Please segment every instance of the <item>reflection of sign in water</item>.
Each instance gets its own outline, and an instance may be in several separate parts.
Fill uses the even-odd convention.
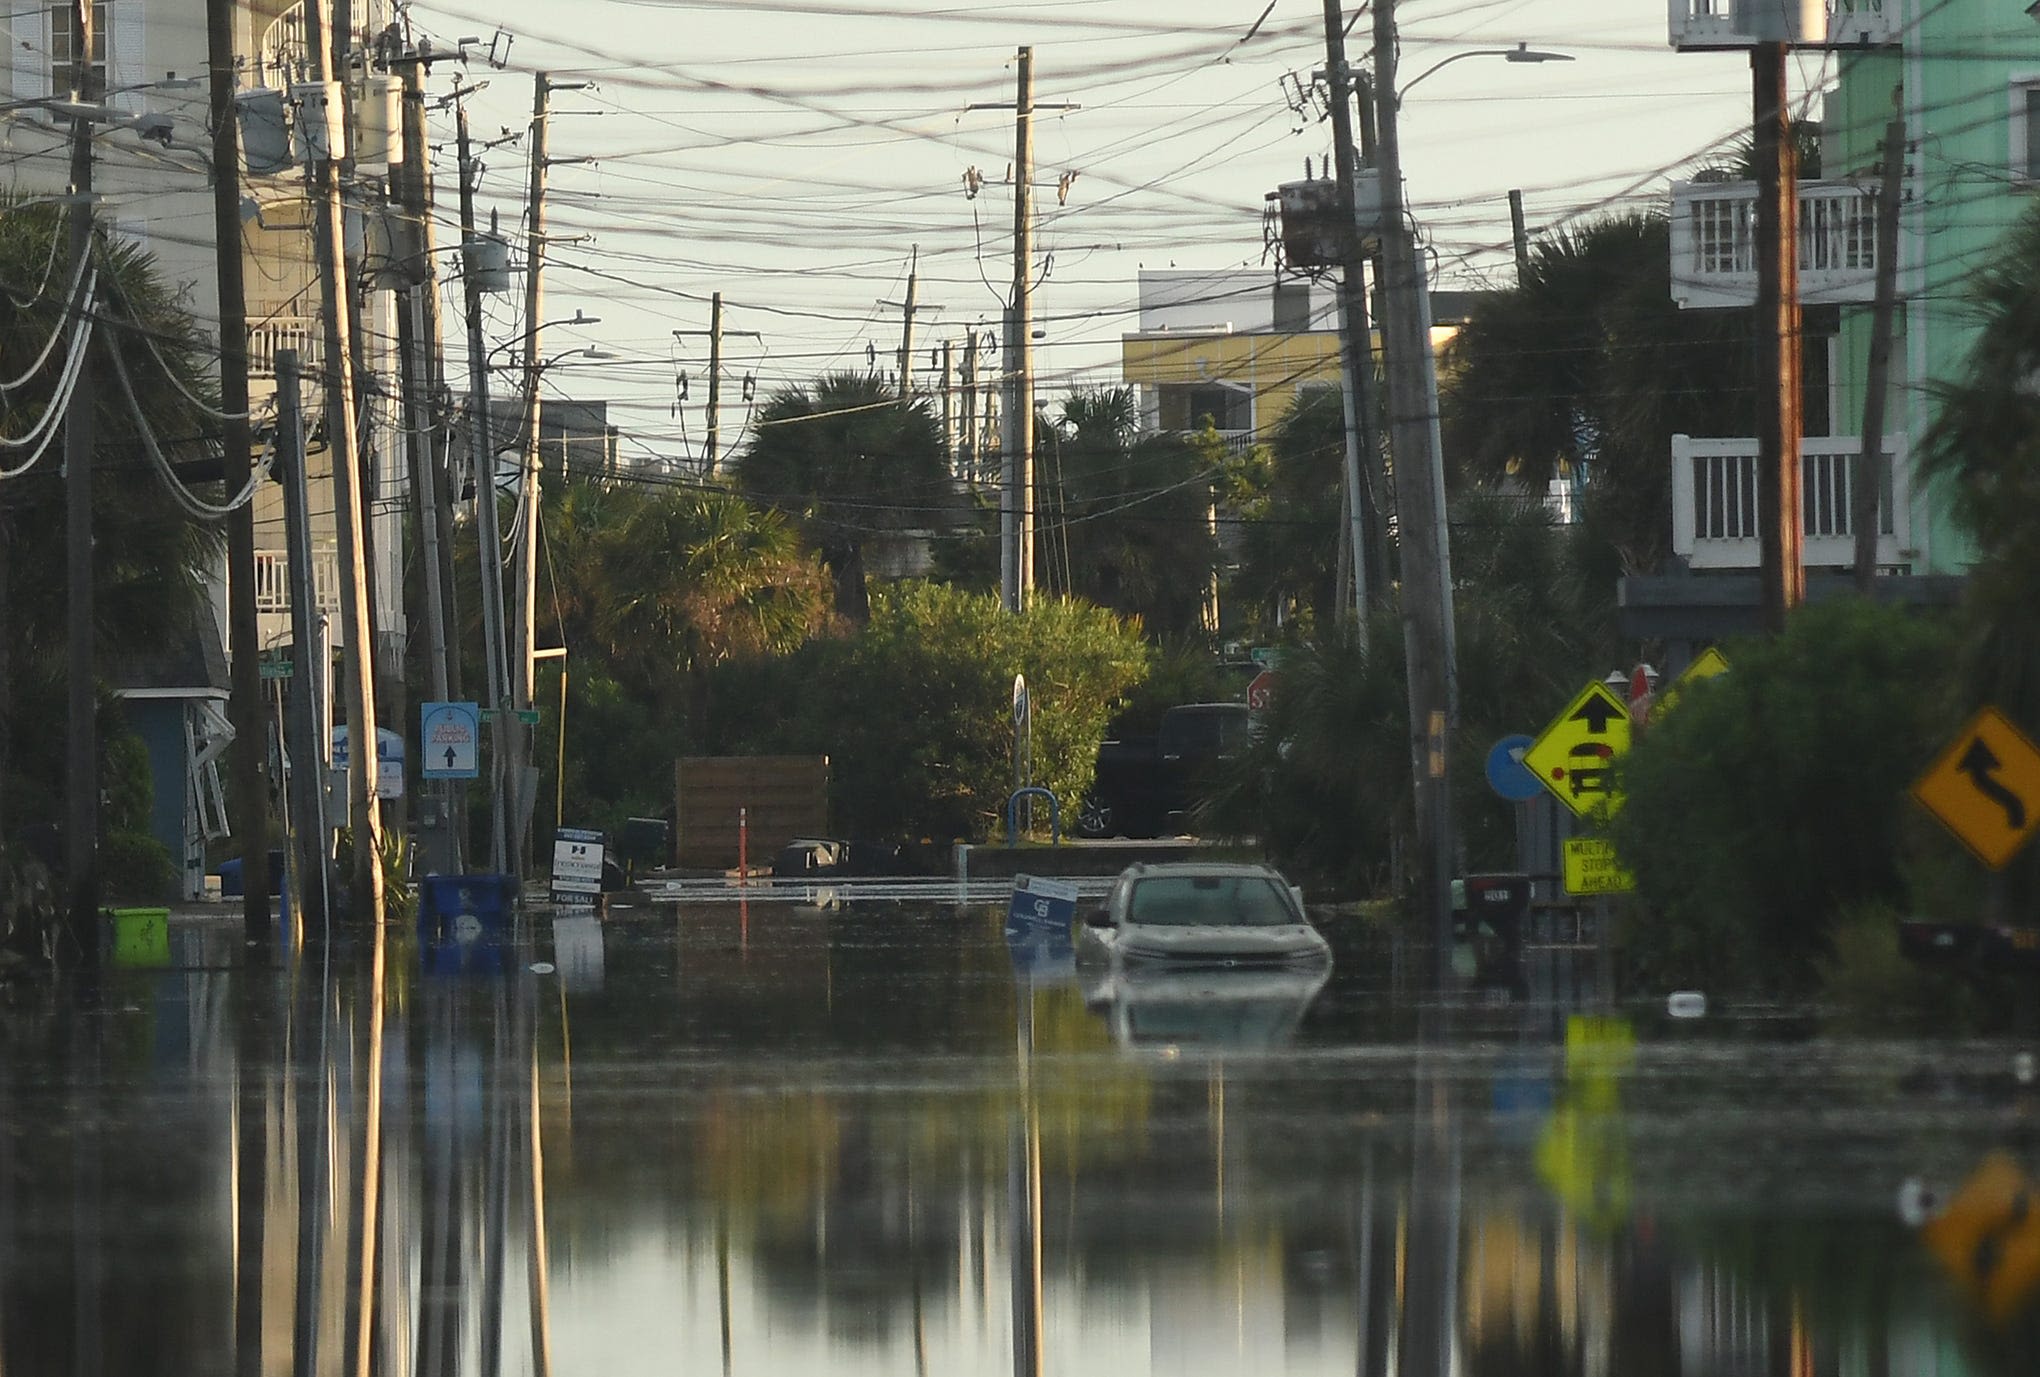
[[[2040,1281],[2040,1211],[2035,1211],[2037,1185],[2007,1153],[1992,1153],[1961,1188],[1943,1213],[1921,1228],[1921,1238],[1963,1290],[1998,1324],[2011,1319],[2023,1309]]]
[[[1521,759],[1544,786],[1576,815],[1611,814],[1619,809],[1623,799],[1612,788],[1612,770],[1615,760],[1628,751],[1631,741],[1631,723],[1627,705],[1598,681],[1588,684],[1543,730]]]
[[[1983,708],[1913,787],[1914,796],[1987,866],[2001,869],[2040,827],[2040,748],[1994,707]]]
[[[555,897],[590,902],[600,896],[604,853],[603,834],[595,831],[560,828],[555,833],[551,888]]]
[[[1559,1106],[1553,1112],[1535,1150],[1539,1176],[1589,1225],[1606,1230],[1627,1219],[1630,1207],[1630,1173],[1620,1097],[1620,1077],[1634,1057],[1634,1034],[1629,1024],[1622,1019],[1575,1016],[1568,1021],[1566,1075]]]
[[[1563,881],[1566,892],[1573,896],[1632,892],[1635,888],[1633,875],[1624,868],[1615,853],[1612,843],[1603,838],[1573,837],[1563,842]]]

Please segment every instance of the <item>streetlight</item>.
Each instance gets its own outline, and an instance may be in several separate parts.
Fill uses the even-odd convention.
[[[1504,48],[1467,50],[1447,56],[1404,84],[1395,97],[1398,106],[1414,86],[1444,67],[1460,60],[1478,57],[1499,57],[1510,63],[1539,63],[1576,60],[1571,54],[1529,49],[1526,42],[1520,42],[1512,49]]]

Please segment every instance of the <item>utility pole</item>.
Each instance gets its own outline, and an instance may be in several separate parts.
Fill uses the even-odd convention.
[[[1014,260],[1009,331],[1011,346],[1007,361],[1012,381],[1008,427],[1013,440],[1005,459],[1008,488],[1015,514],[1013,584],[1008,594],[1009,611],[1026,611],[1034,587],[1034,381],[1032,369],[1032,201],[1031,190],[1032,162],[1033,71],[1031,46],[1018,49],[1015,137]]]
[[[1337,292],[1342,368],[1342,396],[1345,424],[1344,480],[1357,637],[1363,649],[1367,646],[1369,608],[1366,553],[1372,542],[1368,538],[1368,512],[1377,508],[1371,494],[1371,473],[1377,451],[1374,422],[1373,354],[1366,293],[1367,249],[1358,221],[1356,179],[1360,153],[1355,144],[1351,102],[1354,86],[1346,58],[1341,0],[1324,0],[1329,111],[1333,128],[1338,212],[1341,228],[1341,274]]]
[[[67,724],[66,877],[69,932],[86,970],[96,969],[99,959],[97,851],[100,790],[97,741],[92,512],[93,408],[99,398],[90,343],[68,399],[64,423],[67,615]],[[98,80],[92,63],[94,14],[91,0],[72,0],[71,97],[80,108],[71,123],[69,253],[77,291],[71,306],[74,328],[87,329],[90,304],[85,285],[94,236],[92,126],[89,109],[99,99]]]
[[[235,734],[229,763],[234,825],[242,860],[244,938],[251,943],[267,942],[270,931],[269,835],[267,766],[268,727],[260,669],[261,642],[256,601],[254,503],[244,503],[227,518],[230,717]],[[213,192],[218,294],[223,475],[228,492],[244,491],[252,471],[247,370],[247,342],[232,22],[234,7],[230,0],[207,0],[207,29],[211,116],[213,123]]]
[[[403,62],[402,122],[406,156],[393,188],[404,213],[408,267],[414,275],[398,304],[398,340],[406,451],[417,518],[422,571],[421,599],[428,687],[434,702],[450,698],[446,587],[450,579],[439,519],[443,506],[436,440],[439,432],[436,415],[437,283],[429,192],[429,152],[424,107],[422,63],[414,57]],[[429,787],[433,797],[420,817],[428,873],[456,873],[459,869],[457,828],[453,825],[450,783],[433,782]]]
[[[944,442],[945,459],[953,476],[957,470],[953,361],[951,341],[943,340],[940,350],[941,401],[941,423]]]
[[[326,793],[321,742],[324,713],[320,700],[324,678],[311,550],[310,512],[297,350],[282,349],[275,358],[278,409],[276,439],[278,475],[283,485],[291,631],[297,670],[290,681],[285,729],[293,864],[296,882],[291,891],[301,921],[313,920],[323,928],[328,922],[328,889]]]
[[[722,365],[722,343],[726,334],[753,339],[762,338],[757,331],[724,331],[723,294],[718,291],[711,293],[711,324],[706,331],[678,329],[670,331],[676,339],[705,335],[709,342],[709,362],[706,411],[705,477],[716,478],[720,464],[720,408]]]
[[[902,409],[910,407],[914,396],[913,369],[914,327],[916,314],[923,311],[941,311],[942,306],[918,304],[917,285],[918,245],[913,245],[904,303],[882,301],[878,304],[886,308],[897,305],[902,312],[902,336],[898,354],[899,398]]]
[[[1884,446],[1884,429],[1896,302],[1897,265],[1905,136],[1902,113],[1886,124],[1876,222],[1877,267],[1865,393],[1861,452],[1852,489],[1851,518],[1854,535],[1854,576],[1857,591],[1866,597],[1875,591],[1880,504],[1888,469]]]
[[[1765,40],[1752,47],[1755,162],[1758,182],[1755,235],[1757,263],[1757,414],[1760,581],[1764,629],[1779,634],[1790,612],[1804,600],[1801,446],[1800,314],[1797,277],[1796,141],[1787,100],[1787,43]]]
[[[508,693],[508,670],[504,655],[502,552],[495,478],[496,462],[484,343],[482,292],[476,261],[481,243],[476,232],[472,148],[467,111],[457,92],[457,147],[460,183],[459,205],[463,247],[470,419],[468,437],[475,492],[486,684],[483,698],[495,727],[491,745],[492,812],[491,871],[502,874],[507,868],[507,746],[504,731]]]
[[[1382,323],[1389,398],[1388,420],[1395,465],[1415,810],[1415,847],[1420,911],[1430,914],[1440,983],[1448,977],[1451,946],[1451,885],[1454,851],[1448,772],[1454,699],[1453,615],[1443,473],[1430,400],[1432,359],[1424,298],[1427,287],[1406,214],[1399,154],[1395,0],[1373,0],[1373,23],[1383,260]]]
[[[961,420],[959,446],[959,468],[974,493],[979,485],[977,427],[978,421],[976,359],[979,335],[974,327],[967,332],[960,379],[961,401]]]
[[[720,388],[722,371],[721,350],[723,335],[722,293],[712,292],[711,323],[709,332],[710,352],[706,422],[706,451],[707,477],[714,478],[720,462]]]
[[[326,389],[325,425],[333,484],[344,645],[342,655],[349,735],[349,823],[353,842],[352,899],[355,911],[380,928],[383,909],[377,769],[377,725],[373,675],[374,661],[360,483],[355,386],[344,258],[344,222],[336,169],[345,135],[340,85],[335,79],[328,17],[330,0],[306,0],[305,13],[314,80],[325,84],[325,110],[306,113],[320,125],[312,134],[309,174],[324,330]]]
[[[1517,284],[1520,288],[1524,284],[1530,270],[1530,253],[1522,190],[1512,188],[1508,193]]]
[[[535,73],[530,150],[524,348],[523,446],[520,470],[519,530],[512,545],[517,563],[515,590],[517,617],[514,631],[511,691],[513,714],[505,723],[506,749],[514,771],[511,812],[511,865],[521,875],[526,862],[536,772],[529,757],[530,733],[520,714],[532,708],[535,689],[536,572],[541,490],[539,481],[542,404],[540,350],[543,306],[543,275],[550,82],[547,72]]]

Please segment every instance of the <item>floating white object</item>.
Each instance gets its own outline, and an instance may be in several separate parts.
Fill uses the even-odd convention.
[[[1707,1012],[1707,1002],[1704,993],[1696,991],[1679,991],[1670,995],[1667,1001],[1667,1012],[1670,1017],[1678,1019],[1695,1019],[1704,1017]]]

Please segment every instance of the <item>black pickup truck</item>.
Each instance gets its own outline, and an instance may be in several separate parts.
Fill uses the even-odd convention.
[[[1074,830],[1082,837],[1153,837],[1181,832],[1198,782],[1214,762],[1242,751],[1248,740],[1249,720],[1246,705],[1237,702],[1188,704],[1167,709],[1154,736],[1113,738],[1101,744],[1093,786],[1081,805]]]

